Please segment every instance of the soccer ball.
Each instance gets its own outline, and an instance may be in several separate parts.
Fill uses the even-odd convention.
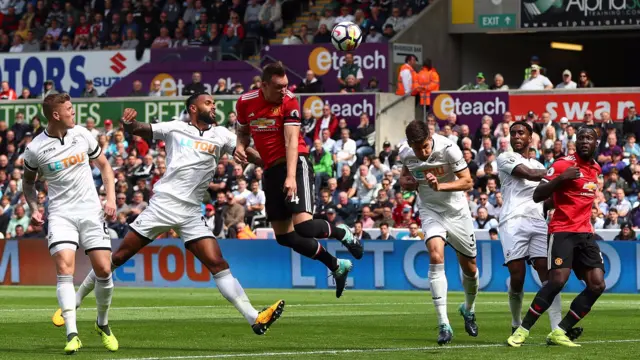
[[[334,46],[337,50],[346,51],[352,51],[358,48],[362,41],[362,32],[359,26],[354,23],[350,22],[341,22],[334,26],[332,30],[331,36],[331,40]]]

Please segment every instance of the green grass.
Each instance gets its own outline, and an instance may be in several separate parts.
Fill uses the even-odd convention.
[[[391,291],[346,291],[342,299],[335,299],[334,291],[296,290],[249,290],[248,294],[256,307],[262,307],[280,298],[288,301],[284,315],[264,337],[256,336],[236,310],[221,297],[216,289],[150,289],[116,288],[109,323],[121,343],[118,353],[107,353],[93,329],[96,313],[93,295],[87,298],[78,313],[78,327],[84,346],[74,359],[215,359],[219,358],[318,359],[423,359],[428,358],[493,359],[600,359],[637,359],[640,352],[640,295],[604,295],[581,325],[586,328],[581,340],[583,348],[571,349],[545,346],[543,341],[549,330],[548,318],[545,314],[534,329],[527,345],[519,349],[508,348],[504,344],[510,332],[510,316],[505,293],[480,293],[476,310],[481,335],[473,339],[464,332],[462,319],[455,310],[464,297],[460,293],[449,294],[449,315],[454,331],[454,342],[448,346],[437,347],[437,326],[430,293],[422,291],[401,292]],[[64,328],[55,328],[49,320],[57,305],[55,287],[0,287],[0,359],[62,359],[65,340]],[[569,293],[563,297],[563,306],[566,310],[574,295]],[[528,307],[532,294],[528,294],[524,307]]]

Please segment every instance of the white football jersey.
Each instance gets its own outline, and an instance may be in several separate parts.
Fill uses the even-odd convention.
[[[469,211],[469,207],[467,203],[465,195],[462,191],[453,192],[435,191],[429,187],[426,177],[426,173],[431,173],[437,177],[439,183],[446,183],[454,181],[457,179],[456,173],[467,168],[467,164],[460,149],[457,145],[447,138],[437,134],[432,135],[433,143],[433,150],[427,161],[423,161],[417,158],[411,147],[407,144],[403,143],[399,151],[400,159],[401,163],[408,168],[413,176],[419,183],[419,196],[421,204],[421,208],[439,213],[454,213],[458,214],[462,211]]]
[[[522,165],[532,169],[537,169],[544,170],[545,168],[541,163],[534,159],[524,158],[521,154],[514,152],[507,152],[498,156],[497,160],[502,193],[503,197],[503,206],[499,217],[501,223],[516,216],[524,216],[544,220],[542,203],[535,203],[533,200],[533,194],[539,182],[519,178],[512,175],[513,170],[519,165]]]
[[[168,122],[163,122],[151,125],[153,138],[164,141],[167,155],[166,162],[166,171],[162,178],[155,184],[153,190],[155,194],[169,195],[179,201],[198,206],[202,203],[204,195],[213,176],[219,159],[224,153],[232,155],[236,145],[236,135],[230,132],[227,128],[219,126],[202,131],[190,123],[175,120]]]
[[[96,159],[102,152],[101,148],[91,133],[85,128],[80,125],[67,130],[63,139],[50,136],[46,130],[34,138],[23,154],[25,167],[31,171],[38,172],[40,177],[48,182],[49,214],[63,213],[80,214],[95,210],[100,211],[102,207],[95,187],[91,168],[89,164],[89,159]]]

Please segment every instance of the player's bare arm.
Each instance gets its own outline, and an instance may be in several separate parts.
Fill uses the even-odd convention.
[[[400,184],[401,188],[409,191],[413,191],[417,189],[418,185],[417,181],[415,179],[411,174],[409,169],[405,166],[403,166],[401,175],[399,179]]]
[[[93,162],[100,171],[103,182],[106,192],[106,202],[104,206],[104,214],[106,219],[111,222],[115,221],[116,217],[116,207],[115,184],[114,174],[112,168],[107,159],[105,155],[102,152]]]
[[[239,124],[236,132],[237,138],[236,147],[235,151],[233,155],[235,161],[245,165],[248,161],[254,163],[256,163],[249,159],[250,156],[254,156],[254,159],[257,153],[254,149],[253,154],[249,155],[249,146],[251,138],[250,129],[249,125],[243,125]]]
[[[37,197],[37,191],[35,185],[37,178],[37,172],[32,171],[25,167],[24,171],[23,184],[23,191],[32,215],[31,220],[31,224],[37,226],[42,226],[44,223],[42,216],[38,210]]]
[[[542,181],[536,188],[533,195],[533,200],[537,203],[544,201],[550,197],[556,190],[565,180],[569,180],[576,179],[580,177],[580,171],[578,167],[569,167],[561,174],[555,178],[550,181]]]
[[[460,191],[467,191],[473,189],[473,180],[471,176],[468,168],[466,168],[454,174],[458,177],[455,181],[446,183],[439,183],[436,176],[430,173],[426,177],[430,187],[437,191],[451,192]]]
[[[522,164],[520,164],[514,168],[511,174],[512,176],[532,181],[540,181],[546,174],[546,170],[542,169],[532,169]]]
[[[139,136],[147,140],[151,140],[153,137],[151,126],[150,124],[137,122],[136,120],[137,114],[137,110],[130,108],[126,108],[123,113],[121,120],[124,125],[124,128],[127,133]]]
[[[296,173],[298,158],[298,144],[300,132],[300,125],[286,125],[284,128],[284,133],[286,149],[286,158],[287,176],[285,180],[284,190],[290,198],[296,195],[297,190]]]
[[[246,160],[250,163],[254,164],[257,166],[263,167],[264,163],[261,157],[258,152],[258,151],[253,148],[249,147],[245,147]]]

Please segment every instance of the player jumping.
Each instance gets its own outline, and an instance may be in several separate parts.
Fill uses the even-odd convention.
[[[436,134],[430,134],[426,122],[414,120],[406,128],[407,145],[401,146],[399,154],[404,169],[400,179],[402,187],[412,190],[418,187],[421,204],[419,211],[426,244],[430,257],[429,278],[432,296],[439,322],[439,334],[437,342],[441,345],[449,343],[454,335],[447,316],[447,283],[444,264],[444,245],[449,244],[458,254],[458,260],[463,273],[462,283],[465,293],[465,302],[457,308],[464,319],[466,332],[475,338],[479,333],[475,317],[475,301],[478,291],[478,273],[476,263],[476,248],[473,225],[470,210],[463,192],[472,189],[473,181],[461,151],[457,145],[447,138]]]
[[[225,128],[212,126],[215,120],[215,104],[212,95],[200,93],[192,95],[185,102],[191,122],[187,123],[177,120],[152,124],[135,122],[137,114],[134,109],[125,109],[122,120],[128,133],[150,139],[165,141],[167,154],[167,171],[154,187],[154,195],[151,199],[149,207],[142,212],[130,226],[131,231],[127,233],[119,248],[111,257],[112,268],[114,269],[123,264],[159,235],[172,229],[176,231],[184,242],[184,246],[212,273],[217,287],[223,297],[233,304],[249,323],[256,334],[261,335],[279,318],[286,304],[281,300],[260,312],[255,310],[237,279],[233,276],[216,240],[201,213],[201,203],[205,192],[217,166],[217,160],[224,154],[232,154],[236,145],[236,136]],[[80,306],[82,299],[92,291],[96,275],[91,271],[77,292],[77,306]],[[54,324],[61,324],[61,319],[54,315]]]
[[[335,258],[315,238],[334,238],[339,240],[357,260],[363,256],[363,247],[359,240],[355,239],[347,225],[335,226],[326,221],[313,219],[315,193],[313,168],[308,159],[309,150],[300,132],[300,108],[296,96],[288,91],[288,80],[283,63],[277,62],[264,67],[262,77],[262,87],[241,96],[236,105],[239,126],[238,133],[238,142],[235,154],[236,161],[243,163],[247,161],[246,152],[252,136],[257,150],[264,162],[264,188],[266,199],[266,212],[279,244],[290,248],[302,255],[322,262],[331,271],[336,283],[336,297],[340,297],[346,284],[347,276],[352,267],[351,261]]]
[[[43,103],[43,112],[48,121],[47,129],[33,140],[24,152],[24,193],[32,213],[31,224],[43,226],[42,216],[38,210],[35,182],[38,176],[49,184],[48,248],[56,266],[57,276],[57,295],[61,316],[66,322],[67,341],[64,351],[72,355],[82,347],[76,324],[76,303],[73,279],[76,251],[80,244],[90,259],[94,273],[98,314],[95,329],[102,338],[103,345],[110,351],[118,351],[118,342],[108,324],[108,313],[114,288],[110,266],[111,243],[103,217],[115,220],[116,207],[115,202],[114,174],[96,139],[83,127],[75,127],[75,112],[68,94],[47,95]],[[94,183],[89,160],[93,160],[102,175],[107,200],[103,210]]]
[[[530,146],[533,129],[527,122],[514,122],[510,128],[510,142],[514,151],[501,154],[497,160],[504,203],[500,216],[499,232],[504,254],[505,262],[510,274],[509,299],[509,305],[512,315],[512,334],[521,324],[521,313],[524,294],[523,289],[526,272],[526,261],[531,262],[544,286],[547,281],[547,225],[544,214],[543,204],[534,202],[532,197],[535,189],[546,173],[545,167],[535,159],[531,159],[527,156]],[[557,329],[561,319],[561,300],[559,295],[554,298],[549,309],[549,316],[552,330]],[[573,339],[579,337],[582,332],[582,328],[574,328],[568,335]]]
[[[598,137],[595,129],[588,127],[581,127],[577,133],[576,154],[558,159],[551,167],[534,192],[533,201],[540,202],[552,197],[555,205],[555,211],[549,226],[548,257],[548,281],[536,295],[522,323],[507,341],[510,346],[519,347],[523,344],[529,335],[529,331],[538,319],[549,307],[555,297],[560,293],[568,279],[572,268],[578,278],[586,282],[586,288],[574,299],[567,314],[560,323],[547,337],[547,343],[571,347],[579,347],[565,333],[589,313],[593,305],[605,290],[603,257],[593,235],[593,229],[590,219],[593,202],[596,193],[598,177],[601,173],[601,168],[593,159]]]

